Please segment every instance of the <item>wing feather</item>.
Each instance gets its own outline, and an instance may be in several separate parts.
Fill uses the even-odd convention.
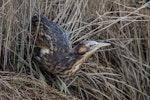
[[[70,51],[71,47],[71,42],[68,36],[68,35],[64,29],[56,23],[48,20],[46,17],[39,15],[41,16],[35,15],[37,16],[33,16],[32,21],[33,25],[36,27],[38,27],[39,24],[39,26],[37,40],[36,39],[38,46],[40,46],[44,48],[49,48],[51,52],[51,53],[55,53],[55,55],[65,53]],[[35,29],[33,33],[35,34],[36,33]]]

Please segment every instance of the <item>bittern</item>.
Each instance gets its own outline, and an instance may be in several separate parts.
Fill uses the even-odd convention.
[[[34,58],[37,60],[40,65],[40,69],[41,68],[55,75],[57,75],[61,77],[69,77],[73,75],[80,69],[81,69],[81,65],[95,52],[100,48],[106,46],[111,45],[108,43],[102,43],[94,41],[85,41],[80,43],[74,47],[72,48],[71,44],[71,40],[69,39],[68,35],[65,30],[56,23],[48,20],[47,18],[41,15],[34,15],[31,20],[31,30],[32,36],[36,39],[35,42],[38,47],[36,48],[35,46],[35,50],[36,52]]]

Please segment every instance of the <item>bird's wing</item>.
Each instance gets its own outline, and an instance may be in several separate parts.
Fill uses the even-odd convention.
[[[33,16],[32,19],[32,23],[31,32],[33,36],[36,36],[36,41],[35,39],[37,46],[41,49],[34,48],[37,49],[35,54],[35,58],[42,63],[45,64],[52,66],[55,66],[60,64],[60,61],[62,61],[62,59],[65,59],[65,55],[69,52],[70,52],[71,48],[71,42],[65,30],[56,23],[48,20],[48,19],[43,16],[39,15],[41,16]]]
[[[69,51],[71,48],[71,42],[65,30],[56,23],[48,20],[48,19],[43,16],[40,16],[40,21],[39,20],[35,20],[39,22],[33,22],[36,23],[40,22],[39,26],[38,34],[37,38],[36,42],[37,40],[37,45],[43,47],[43,48],[47,48],[50,49],[50,53],[53,53],[51,54],[55,53],[56,56],[56,54],[60,54],[64,53],[69,52]]]
[[[66,30],[64,30],[57,24],[53,22],[49,21],[48,25],[44,28],[45,33],[47,33],[48,37],[52,38],[49,40],[51,41],[47,41],[50,45],[49,44],[50,47],[49,48],[53,51],[57,53],[64,53],[69,52],[69,51],[71,48],[71,42],[68,37],[67,33],[64,31]],[[48,39],[47,36],[46,38]]]

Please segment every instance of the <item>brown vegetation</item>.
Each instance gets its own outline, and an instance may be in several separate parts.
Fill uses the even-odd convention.
[[[0,86],[1,90],[0,97],[3,99],[45,99],[49,99],[54,95],[57,97],[61,96],[62,100],[68,98],[74,98],[72,97],[68,97],[58,91],[64,92],[67,95],[78,97],[79,99],[86,100],[120,100],[118,99],[127,100],[146,100],[150,99],[150,29],[150,1],[146,2],[148,0],[78,0],[1,0],[0,3],[0,70],[1,68],[0,77]],[[82,65],[82,70],[80,71],[73,77],[65,79],[59,79],[54,80],[50,75],[39,70],[39,69],[32,59],[34,45],[31,40],[31,36],[27,29],[31,18],[34,13],[39,13],[58,23],[66,30],[72,41],[73,46],[74,45],[84,40],[106,41],[112,44],[111,46],[99,51],[92,56],[87,62]],[[58,89],[56,92],[54,88]]]

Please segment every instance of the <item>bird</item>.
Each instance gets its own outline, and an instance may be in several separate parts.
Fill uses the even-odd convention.
[[[90,40],[85,41],[81,42],[73,47],[70,39],[66,31],[58,24],[54,22],[49,20],[49,19],[42,15],[37,14],[33,16],[32,16],[31,20],[30,29],[31,34],[33,38],[34,40],[35,38],[35,46],[36,44],[34,58],[38,63],[42,69],[53,74],[64,78],[73,76],[74,75],[81,69],[81,65],[85,62],[86,62],[89,57],[96,52],[99,48],[107,46],[111,45],[109,44],[111,43],[106,43],[98,42]]]

